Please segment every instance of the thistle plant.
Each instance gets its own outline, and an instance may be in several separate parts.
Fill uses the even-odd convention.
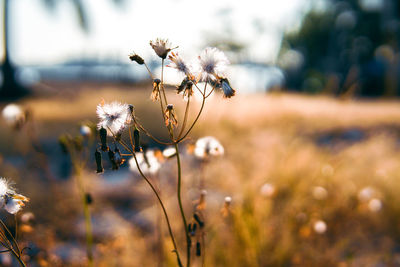
[[[235,91],[231,86],[225,74],[229,61],[223,52],[215,48],[207,48],[201,52],[196,61],[190,64],[176,51],[178,47],[173,47],[168,40],[158,39],[150,42],[150,46],[161,60],[161,71],[160,76],[153,74],[143,58],[134,52],[129,56],[130,60],[146,68],[152,81],[152,91],[150,97],[154,102],[158,102],[161,116],[168,133],[169,140],[162,140],[151,133],[144,127],[136,113],[133,105],[116,102],[106,103],[102,101],[97,107],[97,114],[99,119],[98,126],[100,142],[95,152],[95,156],[98,174],[103,172],[103,157],[108,158],[112,165],[112,169],[116,170],[129,158],[131,169],[135,167],[141,176],[147,183],[154,194],[160,206],[167,225],[168,231],[173,247],[173,251],[176,255],[178,265],[189,267],[191,263],[191,257],[192,251],[196,251],[197,256],[201,254],[201,244],[199,240],[205,235],[197,236],[193,227],[199,227],[203,228],[204,224],[201,211],[204,204],[199,205],[193,216],[193,219],[188,220],[182,203],[182,181],[183,177],[181,155],[179,148],[181,144],[189,135],[198,121],[203,111],[207,98],[213,93],[218,90],[222,91],[224,98],[229,98],[235,95]],[[182,253],[173,232],[169,215],[162,199],[153,181],[149,178],[154,172],[154,168],[158,168],[153,159],[149,159],[148,152],[141,144],[141,135],[145,135],[160,145],[167,147],[168,152],[166,157],[176,159],[177,172],[176,195],[185,238],[186,256],[186,262],[184,263]],[[164,82],[164,67],[172,68],[182,75],[182,80],[175,93],[181,94],[186,102],[182,119],[177,117],[177,112],[174,105],[168,101],[168,94]],[[194,91],[198,91],[201,96],[201,104],[194,116],[190,116],[190,109]],[[206,147],[206,153],[212,153]],[[166,60],[170,61],[166,66]],[[205,193],[202,200],[204,202]]]

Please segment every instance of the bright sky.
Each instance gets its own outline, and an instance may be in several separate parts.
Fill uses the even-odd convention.
[[[307,0],[204,0],[200,1],[182,0],[126,0],[126,4],[121,8],[115,7],[111,0],[83,0],[89,15],[90,31],[87,35],[79,28],[75,12],[69,0],[58,0],[58,7],[53,13],[48,11],[43,4],[44,0],[12,0],[12,44],[12,59],[20,64],[51,64],[82,56],[104,58],[111,57],[126,60],[127,56],[132,50],[145,57],[149,57],[152,51],[147,42],[158,37],[167,38],[175,45],[179,45],[181,53],[192,57],[207,45],[207,36],[231,36],[235,40],[248,45],[245,55],[251,60],[262,62],[273,62],[279,49],[283,31],[298,26],[303,13],[310,8],[311,1]]]

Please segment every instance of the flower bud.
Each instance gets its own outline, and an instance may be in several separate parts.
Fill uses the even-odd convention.
[[[204,227],[204,223],[196,213],[195,212],[193,216],[194,218],[197,222],[199,224],[200,228],[203,228]]]
[[[132,54],[131,55],[130,53],[129,58],[131,61],[135,61],[137,64],[142,65],[144,64],[144,59],[142,58],[138,55],[134,53]]]
[[[95,172],[99,173],[102,173],[104,170],[102,164],[102,156],[100,152],[96,149],[95,154],[95,158],[97,167],[97,171]]]
[[[138,129],[136,128],[135,127],[134,134],[134,150],[135,152],[139,152],[141,151],[140,142],[140,134]]]
[[[119,167],[115,160],[114,154],[115,153],[111,150],[108,151],[108,156],[110,161],[112,165],[112,170],[118,170]]]
[[[99,131],[100,138],[101,142],[101,149],[102,151],[106,151],[108,150],[107,141],[107,130],[105,128],[101,127]]]
[[[201,256],[201,245],[199,241],[197,241],[196,244],[196,256]]]

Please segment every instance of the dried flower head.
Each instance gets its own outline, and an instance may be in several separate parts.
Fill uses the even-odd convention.
[[[171,125],[173,127],[178,125],[177,116],[175,114],[174,109],[172,104],[168,104],[164,112],[165,118],[165,125],[167,126]]]
[[[107,134],[110,136],[116,135],[122,132],[122,131],[131,121],[131,114],[130,110],[129,105],[117,102],[113,102],[109,104],[101,103],[97,106],[97,115],[99,119],[98,128],[99,129],[103,128],[107,130]]]
[[[13,214],[17,213],[25,204],[24,202],[28,202],[29,200],[28,198],[22,195],[16,193],[14,189],[13,189],[5,178],[0,178],[0,206],[10,213]]]
[[[178,85],[177,92],[178,94],[182,92],[184,97],[187,96],[192,96],[193,94],[193,80],[188,76],[184,78],[179,86]]]
[[[201,81],[208,82],[208,81],[222,78],[225,74],[225,70],[227,66],[230,62],[229,61],[223,52],[216,48],[207,47],[203,52],[199,55],[197,65],[198,79]]]
[[[21,107],[15,104],[7,104],[9,105],[5,106],[2,112],[2,115],[5,121],[9,124],[13,126],[16,126],[22,124],[25,120],[25,114]]]
[[[167,67],[170,67],[175,69],[179,72],[187,76],[191,76],[191,69],[190,65],[188,65],[182,57],[178,55],[178,53],[171,52],[171,53],[168,57],[171,62]]]
[[[134,61],[140,65],[143,65],[144,63],[144,59],[142,58],[138,55],[134,53],[133,53],[129,55],[129,59],[132,61]]]
[[[212,87],[222,90],[225,98],[229,98],[235,95],[236,91],[231,86],[227,78],[219,78],[216,80],[210,80],[210,83]]]
[[[141,152],[135,153],[138,164],[141,171],[145,174],[149,174],[153,175],[157,173],[161,167],[162,165],[162,155],[161,151],[157,150],[147,150],[145,153]],[[139,173],[134,157],[132,157],[129,161],[129,167],[131,171],[135,173]]]
[[[168,54],[173,48],[171,48],[171,43],[167,40],[169,39],[162,39],[158,38],[154,41],[150,41],[150,45],[158,56],[163,59],[165,59],[166,58]]]
[[[198,158],[202,159],[206,158],[210,156],[220,156],[224,154],[224,148],[217,139],[211,136],[207,136],[197,140],[194,150],[194,155]]]
[[[151,98],[152,101],[157,101],[159,99],[160,93],[160,88],[161,80],[157,78],[153,80],[153,90],[150,98]]]

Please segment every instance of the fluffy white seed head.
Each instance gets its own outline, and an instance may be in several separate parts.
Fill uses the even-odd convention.
[[[141,170],[144,174],[149,174],[153,175],[157,173],[161,167],[162,164],[156,156],[154,150],[147,150],[145,156],[142,152],[136,153],[136,158],[138,162],[139,166]],[[129,161],[129,167],[131,171],[135,173],[139,173],[134,157],[132,157]]]
[[[163,155],[165,158],[169,158],[175,155],[176,153],[176,151],[174,147],[167,147],[167,148],[163,150]]]
[[[224,154],[224,148],[217,139],[211,136],[207,136],[197,140],[194,150],[194,155],[198,158],[205,158],[209,156],[220,156]]]
[[[207,81],[214,80],[218,77],[224,77],[225,75],[226,68],[230,63],[224,53],[218,49],[214,47],[206,47],[201,53],[198,58],[198,60],[195,65],[196,72],[201,81]]]
[[[118,102],[113,102],[109,104],[100,103],[97,107],[97,115],[99,119],[98,126],[97,124],[98,129],[103,128],[107,130],[108,135],[112,136],[119,133],[130,123],[131,119],[131,115],[129,105]]]
[[[325,233],[327,229],[327,226],[325,222],[321,220],[319,220],[314,223],[313,228],[316,233],[321,234]]]
[[[2,115],[5,121],[9,124],[14,124],[24,119],[25,116],[23,111],[20,106],[19,106],[15,104],[7,104],[9,105],[5,106],[2,112]]]

